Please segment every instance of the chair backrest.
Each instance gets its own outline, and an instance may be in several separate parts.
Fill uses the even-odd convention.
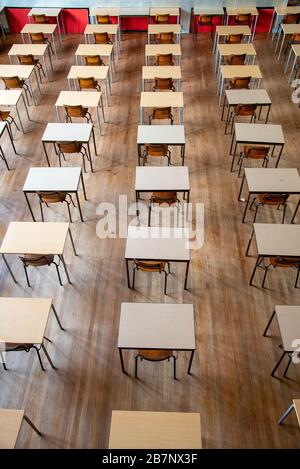
[[[52,203],[63,202],[66,198],[67,193],[65,192],[58,192],[53,191],[49,192],[40,192],[36,193],[38,194],[40,200],[45,203]]]
[[[104,65],[104,63],[99,55],[90,55],[88,56],[84,56],[84,61],[85,65],[94,66],[100,66]]]
[[[33,44],[36,43],[43,43],[47,42],[47,39],[42,32],[38,32],[36,33],[30,33],[30,39]]]
[[[294,43],[299,43],[300,41],[300,34],[298,33],[296,33],[292,35],[291,41]]]
[[[134,265],[140,270],[147,272],[159,272],[159,273],[163,271],[165,267],[165,262],[161,261],[146,261],[134,260]]]
[[[85,117],[87,112],[87,108],[85,108],[81,105],[64,105],[65,110],[66,114],[70,117]]]
[[[109,15],[96,15],[96,19],[98,24],[110,24],[111,22]]]
[[[172,109],[171,107],[167,107],[165,108],[154,108],[152,112],[152,118],[155,119],[171,119],[172,115]]]
[[[256,159],[265,159],[268,154],[270,150],[270,147],[266,146],[245,146],[244,149],[244,154],[245,158]]]
[[[255,104],[239,104],[233,108],[236,116],[253,116],[257,108],[257,105]]]
[[[20,256],[21,261],[27,266],[33,266],[37,267],[40,266],[49,265],[53,262],[54,256],[54,255],[34,254],[25,254],[25,256]]]
[[[94,39],[96,44],[108,44],[110,42],[109,37],[107,32],[102,32],[104,33],[94,33]]]
[[[47,22],[47,20],[46,15],[42,14],[38,15],[33,14],[32,16],[34,21],[34,23],[41,24],[46,24]]]
[[[177,192],[173,191],[169,191],[171,192],[153,192],[151,196],[151,202],[154,203],[161,205],[163,204],[170,205],[168,206],[175,204],[177,201]]]
[[[10,113],[11,112],[7,111],[0,110],[0,121],[5,121],[9,115]]]
[[[85,77],[83,78],[77,77],[79,88],[80,90],[85,89],[97,89],[97,81],[93,78],[95,77]]]
[[[299,14],[286,14],[282,21],[283,24],[297,24],[300,16]]]
[[[251,13],[242,13],[244,14],[240,14],[236,15],[235,19],[235,23],[241,25],[246,25],[250,24],[251,17]]]
[[[229,34],[226,39],[226,43],[231,44],[238,44],[242,42],[244,36],[241,32],[240,34]]]
[[[19,77],[18,76],[14,76],[12,77],[1,77],[5,84],[5,88],[9,90],[10,89],[22,88],[22,82],[21,82]]]
[[[277,257],[270,258],[271,263],[275,268],[276,266],[283,267],[294,267],[299,268],[300,264],[300,257],[291,257],[275,256]]]
[[[251,76],[247,76],[249,77],[235,77],[230,83],[230,87],[233,89],[248,89],[250,81],[251,81]]]
[[[163,361],[172,357],[173,356],[173,352],[172,350],[162,349],[163,350],[157,349],[153,350],[149,349],[139,349],[138,352],[138,356],[143,359],[149,361],[157,362],[159,361]]]
[[[264,194],[259,194],[259,200],[261,204],[272,205],[280,205],[285,204],[289,197],[289,193],[266,193]]]
[[[237,54],[233,55],[230,55],[227,62],[228,62],[229,65],[244,65],[246,57],[246,54]]]
[[[173,32],[165,32],[163,33],[159,33],[158,36],[158,43],[163,44],[173,44],[174,42],[174,36]]]
[[[79,153],[82,147],[82,143],[75,141],[68,142],[60,141],[59,143],[59,141],[55,143],[57,144],[59,151],[61,151],[63,153]]]
[[[198,19],[198,24],[203,26],[208,25],[212,25],[212,23],[213,17],[210,15],[200,15]]]
[[[35,64],[35,60],[33,55],[31,54],[27,54],[29,55],[18,55],[18,60],[20,64],[25,65],[33,65]]]
[[[146,152],[147,156],[155,157],[159,157],[166,156],[168,149],[167,145],[159,144],[146,144],[145,147]]]
[[[161,78],[155,77],[155,84],[154,89],[159,90],[171,90],[175,91],[174,83],[172,78]]]
[[[169,22],[169,14],[159,14],[161,15],[156,15],[155,18],[155,23],[160,24],[168,24]]]
[[[156,56],[155,65],[162,66],[167,65],[165,66],[174,65],[173,59],[173,55],[172,53],[170,54],[157,54]]]

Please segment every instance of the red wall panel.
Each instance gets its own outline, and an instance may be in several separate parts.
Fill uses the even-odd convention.
[[[68,9],[63,9],[63,19],[67,34],[68,33],[83,33],[85,29],[85,28],[89,21],[88,14],[88,9],[70,9],[66,8]]]
[[[30,10],[30,8],[6,8],[6,14],[10,32],[15,33],[20,33],[25,24],[29,23],[28,16],[27,16]]]
[[[121,30],[126,31],[146,31],[148,28],[148,17],[122,17],[121,20]]]

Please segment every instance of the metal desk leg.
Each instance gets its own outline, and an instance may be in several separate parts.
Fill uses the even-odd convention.
[[[255,36],[256,28],[258,19],[258,15],[256,15],[253,29],[252,40],[253,41]]]
[[[188,372],[186,373],[191,374],[191,368],[192,364],[195,351],[196,350],[192,350],[190,358],[188,368]]]
[[[294,404],[291,404],[288,408],[280,418],[277,423],[279,425],[281,425],[287,417],[291,412],[293,410],[295,410],[295,408]]]
[[[125,374],[127,374],[127,372],[125,370],[123,357],[122,350],[123,349],[119,348],[118,347],[120,360],[122,372]]]
[[[275,309],[274,310],[271,316],[265,329],[263,333],[264,338],[267,334],[267,332],[272,322],[275,315],[276,314]]]
[[[67,277],[68,283],[70,284],[72,283],[70,279],[69,274],[67,269],[66,264],[64,260],[63,255],[60,255],[59,257],[64,267],[65,272]]]
[[[40,95],[41,93],[41,91],[39,81],[37,74],[36,68],[34,68],[34,72],[37,85],[38,90],[39,92]]]
[[[42,142],[44,150],[44,151],[49,168],[51,166],[49,160],[48,154],[47,153],[46,146],[44,142]]]
[[[256,271],[256,270],[258,266],[261,262],[263,258],[262,256],[257,256],[257,258],[254,269],[253,270],[249,283],[249,285],[253,286],[252,282],[254,278]]]
[[[295,211],[291,220],[291,224],[293,223],[296,215],[297,214],[300,203],[300,198],[299,200],[296,207]]]
[[[28,86],[32,96],[33,103],[36,107],[36,103],[32,87],[32,85],[29,77],[28,82]]]
[[[252,228],[252,230],[249,241],[247,246],[246,255],[247,257],[249,252],[250,247],[254,234],[254,228]]]
[[[282,154],[283,149],[283,145],[281,145],[281,147],[276,163],[275,168],[277,168]]]
[[[78,191],[75,192],[77,193],[75,193],[78,206],[78,209],[80,214],[80,218],[82,222],[84,222],[81,209],[80,202],[78,194]]]
[[[90,149],[89,142],[87,142],[87,146],[88,152],[90,163],[91,172],[94,172],[92,161],[92,158]]]
[[[85,200],[87,200],[86,192],[85,187],[83,176],[82,171],[81,170],[80,177],[81,181],[84,195]]]
[[[245,219],[249,203],[250,199],[250,193],[248,193],[248,196],[245,207],[242,220],[242,223],[245,223]]]
[[[109,104],[108,97],[108,83],[106,78],[105,81],[105,90],[106,102],[107,108]]]
[[[265,122],[267,124],[268,121],[271,108],[271,103],[268,107],[268,109]]]
[[[96,140],[95,141],[94,127],[92,127],[92,135],[94,147],[95,153],[97,155]]]
[[[68,232],[70,237],[71,242],[75,257],[76,255],[77,257],[77,255],[74,242],[70,228],[68,228]]]
[[[128,288],[131,288],[130,282],[129,271],[129,263],[128,259],[124,259],[126,260],[126,266],[127,278]]]
[[[104,107],[103,103],[102,94],[101,95],[100,100],[102,112],[103,117],[103,121],[106,122],[105,119],[104,111]]]
[[[54,365],[45,347],[43,343],[41,344],[41,348],[42,348],[47,359],[50,365],[53,369],[57,369]]]
[[[59,110],[59,108],[60,107],[56,106],[55,105],[56,111],[58,122],[61,122]]]
[[[33,213],[28,197],[26,191],[24,191],[24,194],[28,207],[32,217],[33,221],[37,221],[36,220]]]
[[[99,112],[99,108],[97,105],[96,110],[97,118],[99,127],[100,135],[102,134],[101,131],[100,117]]]
[[[240,198],[242,193],[244,181],[245,179],[245,174],[244,172],[241,183],[238,197],[238,201],[240,201],[245,202],[243,201],[245,200]]]
[[[184,289],[187,290],[187,282],[188,278],[189,266],[190,262],[188,259],[186,266],[185,280],[184,285]]]
[[[2,257],[10,274],[13,279],[14,283],[18,284],[16,283],[18,283],[15,277],[14,276],[12,271],[8,263],[4,254],[2,252]]]
[[[57,16],[57,23],[58,31],[59,41],[61,45],[62,43],[61,29],[59,20],[59,16]]]
[[[51,307],[55,317],[61,330],[66,330],[62,325],[56,310],[53,304],[51,304]]]
[[[54,34],[53,33],[51,34],[53,47],[56,59],[57,60],[58,60],[56,47],[55,42]]]
[[[16,155],[18,154],[15,147],[12,136],[10,133],[8,126],[8,125],[7,123],[6,128],[7,132],[11,143],[14,151]]]
[[[16,107],[15,105],[16,111],[18,118],[21,129],[23,133],[24,134],[25,134],[22,122],[20,116],[17,104]]]
[[[287,353],[286,351],[283,351],[283,353],[280,358],[279,360],[273,369],[271,373],[271,375],[273,378],[276,371],[281,363],[283,359]]]
[[[181,145],[181,154],[182,162],[182,166],[184,166],[185,158],[185,144],[183,145]]]

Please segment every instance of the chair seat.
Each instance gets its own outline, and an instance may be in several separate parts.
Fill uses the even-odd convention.
[[[0,111],[0,119],[3,120],[7,119],[9,117],[10,113],[10,111]]]
[[[154,350],[144,349],[140,349],[138,352],[140,356],[142,356],[145,360],[154,361],[161,361],[173,356],[173,354],[172,350]]]
[[[48,254],[47,255],[41,254],[25,254],[22,258],[21,256],[22,261],[28,266],[39,266],[50,265],[54,260],[54,255]]]
[[[286,202],[287,196],[286,194],[271,194],[265,193],[263,194],[258,194],[258,199],[260,204],[272,205],[277,206],[282,204]]]
[[[177,202],[177,193],[175,192],[153,192],[151,196],[151,202],[154,203],[162,204],[165,203],[169,205]]]
[[[13,351],[18,348],[20,347],[22,349],[30,349],[32,346],[32,344],[28,344],[10,343],[4,343],[5,351]]]
[[[41,201],[45,203],[53,203],[64,202],[66,198],[67,194],[66,192],[38,192],[38,194],[40,198]]]
[[[272,256],[273,257],[269,257],[269,261],[272,266],[274,267],[279,266],[279,267],[288,268],[293,267],[298,268],[300,265],[300,258],[290,258],[288,257],[284,258]]]
[[[164,270],[166,265],[166,262],[154,261],[135,261],[135,264],[139,271],[140,270],[146,272],[160,272]]]

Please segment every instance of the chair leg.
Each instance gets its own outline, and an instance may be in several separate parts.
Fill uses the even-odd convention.
[[[265,283],[267,275],[269,268],[269,267],[268,265],[265,269],[265,271],[263,280],[262,284],[262,288],[264,288]]]
[[[134,267],[133,272],[133,277],[132,288],[134,291],[135,287],[135,276],[136,270]]]
[[[174,380],[178,379],[177,378],[176,375],[176,358],[177,357],[173,356],[173,370]]]
[[[233,155],[232,158],[231,166],[230,171],[233,172],[233,170],[235,159],[235,155]]]
[[[0,145],[0,156],[4,162],[7,168],[7,170],[11,170],[10,169],[9,167],[2,148]]]
[[[283,359],[286,353],[285,350],[277,363],[273,369],[271,373],[271,376],[274,377],[274,375],[279,366]]]
[[[58,265],[57,266],[56,262],[54,262],[56,269],[60,285],[63,286],[61,279],[61,278]]]
[[[24,269],[27,282],[28,286],[28,287],[32,288],[31,287],[29,280],[27,269],[27,267],[23,262],[23,267]]]
[[[239,177],[240,177],[243,166],[243,157],[240,157],[239,167],[238,176]]]
[[[138,367],[138,355],[136,355],[135,358],[135,378],[138,379],[137,369]]]
[[[27,416],[28,415],[24,414],[24,419],[33,430],[40,436],[42,436],[43,435],[32,422]]]
[[[36,350],[37,354],[40,364],[42,371],[46,371],[43,365],[43,362],[42,362],[39,350],[36,346],[34,346],[32,347]]]

